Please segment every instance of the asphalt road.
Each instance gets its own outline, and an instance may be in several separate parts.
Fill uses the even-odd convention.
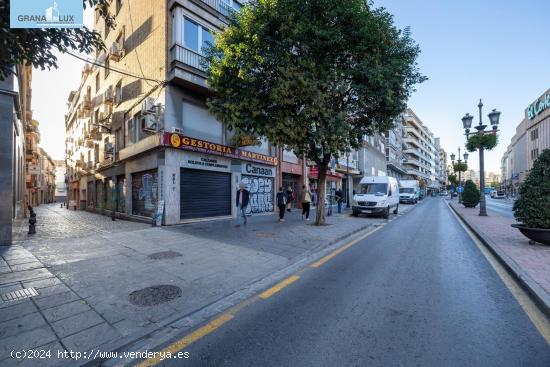
[[[300,279],[269,298],[259,300],[237,312],[234,318],[185,349],[190,355],[190,359],[163,361],[164,366],[385,366],[500,366],[550,366],[550,347],[539,333],[496,273],[448,209],[441,198],[426,199],[413,210],[397,219],[316,269],[310,269],[300,274]]]
[[[489,197],[491,196],[486,196],[486,207],[489,212],[494,212],[499,215],[510,218],[514,219],[514,215],[512,210],[513,204],[512,202],[504,199],[494,199]]]

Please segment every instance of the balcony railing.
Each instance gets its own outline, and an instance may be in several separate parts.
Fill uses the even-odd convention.
[[[176,44],[171,47],[170,51],[171,61],[178,61],[182,63],[190,66],[204,72],[206,71],[206,66],[205,59],[203,56],[196,52],[177,44]]]
[[[220,0],[201,0],[201,1],[222,14],[226,16],[228,16],[230,12],[234,10],[226,1]]]

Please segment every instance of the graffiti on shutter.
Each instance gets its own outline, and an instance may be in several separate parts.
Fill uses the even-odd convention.
[[[158,196],[157,198],[158,190],[158,177],[157,170],[151,170],[132,174],[132,214],[149,217],[156,211]]]
[[[272,212],[274,209],[273,199],[274,195],[274,178],[243,175],[241,180],[245,185],[250,194],[249,199],[249,203],[246,210],[246,214],[257,213]]]

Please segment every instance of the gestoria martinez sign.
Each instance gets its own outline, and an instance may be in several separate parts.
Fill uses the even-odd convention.
[[[264,155],[259,153],[256,153],[207,141],[200,139],[188,137],[177,133],[173,133],[165,132],[163,135],[163,145],[178,149],[199,152],[226,157],[261,163],[275,166],[278,162],[277,157]]]

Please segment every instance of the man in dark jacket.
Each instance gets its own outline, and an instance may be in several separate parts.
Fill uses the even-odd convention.
[[[279,222],[283,222],[284,221],[284,217],[286,206],[288,202],[288,198],[286,193],[287,192],[283,191],[283,187],[280,187],[279,191],[276,196],[277,205],[279,210]]]
[[[242,182],[239,186],[239,189],[236,194],[236,202],[237,212],[235,222],[236,220],[236,227],[240,226],[240,220],[241,216],[244,217],[244,224],[246,225],[247,221],[246,214],[246,208],[249,202],[249,191],[245,189],[245,186]]]

